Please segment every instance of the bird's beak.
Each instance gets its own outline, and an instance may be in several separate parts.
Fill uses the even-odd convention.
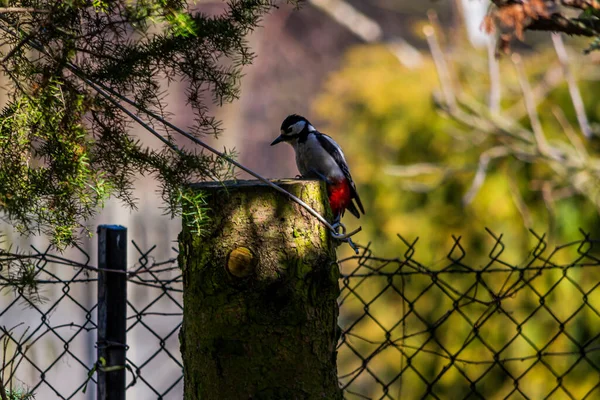
[[[281,135],[277,137],[270,145],[272,146],[277,144],[285,140],[286,139],[282,136],[284,135]]]

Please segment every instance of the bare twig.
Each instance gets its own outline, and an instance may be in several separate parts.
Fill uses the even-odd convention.
[[[450,113],[456,109],[456,99],[453,90],[450,76],[445,58],[440,46],[437,40],[434,29],[430,24],[422,28],[425,35],[434,61],[442,89],[447,107]]]
[[[600,168],[594,160],[590,160],[581,141],[577,139],[572,130],[564,129],[572,147],[563,142],[553,146],[546,139],[537,110],[537,99],[543,98],[543,92],[547,90],[544,86],[554,86],[563,81],[562,68],[558,65],[547,72],[544,85],[537,87],[541,90],[535,95],[529,84],[520,56],[515,55],[513,59],[519,80],[523,98],[520,103],[518,113],[528,115],[533,129],[526,129],[520,125],[514,115],[505,113],[495,113],[490,111],[490,105],[483,104],[460,91],[454,92],[442,77],[449,76],[443,65],[439,60],[439,50],[431,27],[426,32],[428,36],[433,55],[438,57],[436,65],[440,79],[444,84],[446,99],[452,97],[456,102],[456,107],[452,109],[442,104],[442,107],[452,119],[475,130],[476,134],[493,136],[498,143],[491,149],[481,155],[479,165],[471,186],[463,198],[464,205],[472,201],[484,183],[489,163],[493,158],[510,155],[525,163],[543,163],[553,171],[553,177],[544,188],[533,189],[542,191],[552,220],[553,215],[551,206],[557,195],[556,187],[560,187],[561,196],[569,195],[570,191],[584,195],[599,208],[600,204],[595,196]],[[513,186],[513,197],[526,223],[528,218],[520,195],[516,193]],[[410,187],[411,190],[426,191],[429,187]],[[390,172],[404,174],[409,171],[404,168]],[[565,127],[565,117],[558,120]]]
[[[533,98],[532,91],[526,75],[520,55],[516,54],[513,54],[512,59],[516,69],[523,96],[535,139],[541,155],[551,155],[550,147],[544,135],[543,129],[537,111],[535,102]]]
[[[403,64],[406,68],[413,69],[418,67],[423,64],[423,57],[418,49],[413,46],[401,37],[397,36],[386,41],[387,48],[394,54],[401,64]]]
[[[551,109],[553,114],[561,126],[563,131],[581,158],[588,159],[589,155],[583,143],[575,132],[572,126],[567,119],[562,109],[556,106]]]
[[[487,150],[481,154],[477,171],[473,180],[471,186],[467,192],[463,197],[463,205],[469,205],[478,192],[485,180],[487,169],[491,160],[505,156],[511,153],[509,148],[502,146],[498,146]]]
[[[385,167],[384,172],[387,174],[391,175],[405,178],[410,177],[414,177],[429,174],[436,174],[445,173],[447,170],[447,166],[430,163],[416,163],[418,164],[402,165],[392,165]]]
[[[453,168],[447,166],[428,163],[417,163],[419,164],[399,165],[392,165],[385,167],[384,172],[387,174],[404,179],[416,178],[426,176],[435,178],[427,181],[433,180],[433,182],[425,183],[411,181],[409,182],[401,182],[402,189],[405,190],[418,193],[425,193],[434,190],[443,184],[452,176],[456,173],[464,169]]]
[[[462,112],[451,113],[451,116],[461,122],[479,131],[483,131],[507,138],[515,139],[520,143],[527,145],[532,145],[536,143],[532,137],[531,132],[521,126],[514,120],[499,114],[492,114],[488,112],[488,107],[469,96],[460,92],[458,99],[460,105],[466,108],[468,112]]]
[[[591,128],[586,114],[581,94],[578,87],[569,65],[567,53],[561,35],[557,33],[553,33],[551,36],[557,56],[561,65],[569,90],[571,98],[576,114],[577,119],[583,134],[586,138],[590,138],[592,134]]]
[[[558,64],[547,68],[543,76],[532,89],[532,95],[537,104],[539,102],[546,98],[549,92],[556,88],[563,82],[562,69]],[[524,102],[522,98],[521,98],[505,110],[504,114],[517,121],[527,115],[526,107],[524,106]]]
[[[492,114],[496,114],[500,112],[501,92],[501,80],[499,64],[496,54],[496,40],[494,36],[491,36],[491,38],[488,42],[487,46],[490,82],[489,109]]]
[[[49,13],[50,11],[48,10],[32,8],[33,7],[0,7],[0,14],[9,13]]]
[[[383,31],[380,25],[375,21],[362,13],[345,1],[339,0],[310,0],[311,4],[320,9],[329,15],[337,22],[347,28],[352,32],[363,40],[370,43],[380,40],[383,35]]]

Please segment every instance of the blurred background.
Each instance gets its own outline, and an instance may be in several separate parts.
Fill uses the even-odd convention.
[[[309,1],[299,11],[283,5],[265,19],[263,27],[250,38],[257,56],[242,82],[241,100],[216,111],[227,129],[218,143],[238,150],[241,163],[272,178],[297,176],[292,149],[288,146],[268,147],[286,114],[304,114],[319,130],[332,136],[342,146],[368,213],[358,221],[347,215],[344,222],[352,228],[360,225],[364,229],[355,239],[362,243],[372,242],[372,247],[379,255],[396,256],[397,234],[412,238],[418,236],[421,251],[437,253],[451,243],[450,234],[463,235],[473,256],[485,247],[485,227],[503,233],[516,263],[535,241],[527,230],[546,233],[557,242],[574,239],[580,228],[594,231],[598,225],[598,198],[595,160],[596,140],[584,140],[556,47],[549,33],[526,33],[525,43],[513,43],[512,51],[521,55],[520,59],[497,51],[495,35],[488,35],[480,29],[489,4],[482,1],[420,2],[375,0],[338,2]],[[587,123],[594,129],[600,110],[595,95],[598,91],[598,54],[583,55],[587,41],[564,38],[570,75],[577,81]],[[532,139],[538,128],[553,146],[567,153],[565,160],[574,164],[563,169],[535,150],[523,148],[508,137],[505,126]],[[437,43],[437,56],[445,61],[441,72],[447,88],[440,84],[440,73],[425,34],[429,26]],[[520,80],[523,76],[528,81],[527,95],[538,112],[537,121],[532,124]],[[460,112],[448,111],[446,89],[457,101]],[[588,152],[582,156],[577,149],[579,141]]]
[[[263,19],[262,27],[248,37],[257,59],[245,71],[240,99],[224,106],[212,105],[212,113],[223,122],[223,136],[208,140],[218,148],[236,149],[241,163],[268,178],[286,178],[298,175],[290,145],[269,146],[285,117],[292,112],[306,116],[319,131],[332,136],[343,148],[367,214],[357,220],[347,213],[344,222],[349,228],[363,227],[355,239],[381,257],[400,257],[406,248],[397,234],[410,241],[419,238],[416,250],[420,262],[431,267],[443,264],[454,242],[452,235],[463,237],[461,243],[467,251],[465,263],[474,268],[484,265],[495,241],[484,228],[503,235],[503,260],[513,265],[524,265],[538,239],[529,230],[543,235],[550,246],[581,239],[580,228],[597,238],[600,234],[598,177],[600,141],[593,136],[600,118],[599,54],[584,55],[585,40],[527,32],[524,42],[512,43],[512,54],[499,54],[495,34],[487,35],[480,28],[489,5],[488,1],[314,0],[305,2],[299,10],[284,3]],[[130,236],[143,250],[158,245],[153,255],[158,261],[172,257],[181,223],[164,215],[154,180],[145,177],[137,185],[138,210],[131,210],[112,200],[89,226],[105,223],[126,225]],[[186,88],[173,83],[167,89],[172,122],[183,127],[191,124],[182,95]],[[379,298],[375,312],[388,315],[391,325],[399,320],[401,299],[390,294]],[[366,374],[355,382],[362,396],[347,398],[379,398],[385,395],[378,381]],[[22,248],[46,246],[45,238],[19,238],[5,225],[6,243]],[[556,381],[532,371],[530,399],[545,397],[544,382],[554,388]],[[577,333],[597,337],[597,318],[579,313]],[[566,317],[574,313],[567,300],[581,297],[578,291],[565,289],[555,305]],[[398,370],[401,354],[380,354],[378,364],[388,374]],[[577,372],[584,395],[595,383],[593,366]],[[349,301],[343,304],[341,324],[348,323],[365,302]],[[425,316],[444,304],[442,293],[423,299]],[[439,398],[450,398],[460,374],[447,375]],[[340,372],[352,369],[356,356],[342,349],[339,358]],[[198,7],[208,13],[219,13],[225,8],[221,2],[200,1]],[[127,340],[151,344],[157,339],[145,329]],[[387,283],[374,283],[361,287],[365,298],[380,292]],[[382,328],[373,321],[360,328],[365,335],[382,336]],[[497,388],[514,382],[500,379],[487,398],[504,398],[506,393]],[[445,337],[469,333],[469,326],[450,325]],[[23,321],[23,314],[2,317],[2,325],[11,326]],[[95,237],[81,245],[95,261]],[[157,396],[141,387],[131,398],[145,399]],[[542,321],[533,328],[543,343],[547,326]],[[424,367],[433,374],[440,360],[422,360]],[[410,289],[417,293],[429,283],[415,278]],[[548,278],[538,289],[540,293],[549,290],[558,278]],[[597,283],[600,273],[591,272],[578,278]],[[419,398],[419,391],[405,386],[405,398]],[[570,263],[574,254],[563,252],[555,262]],[[346,245],[339,247],[339,258],[351,255],[352,250]],[[181,398],[181,384],[165,398]],[[350,261],[342,264],[342,272],[356,268]],[[139,139],[157,145],[139,129]],[[492,331],[504,327],[500,321],[487,326]],[[130,252],[130,265],[137,263],[139,254]],[[93,303],[95,291],[82,289]],[[87,395],[79,394],[74,398],[94,398],[92,389]],[[80,346],[94,346],[92,337]],[[398,399],[395,386],[388,397]],[[588,301],[600,304],[598,294]],[[0,303],[9,301],[8,296],[1,296]],[[93,363],[91,350],[87,362]]]

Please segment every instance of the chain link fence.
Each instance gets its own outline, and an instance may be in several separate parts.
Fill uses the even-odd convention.
[[[89,253],[78,247],[67,258],[51,253],[49,248],[43,251],[33,248],[27,255],[7,252],[0,254],[0,343],[3,353],[1,378],[9,393],[34,393],[36,399],[96,399],[95,365],[97,357],[97,268],[91,265]],[[156,246],[143,250],[135,241],[131,241],[130,252],[134,250],[137,261],[128,271],[127,325],[127,399],[170,399],[183,398],[183,374],[177,334],[181,325],[182,313],[182,285],[181,274],[176,262],[176,250],[171,248],[173,257],[160,261],[153,258]],[[31,275],[24,278],[22,270]],[[23,282],[15,287],[14,282]]]
[[[536,237],[537,243],[527,259],[515,265],[505,261],[503,238],[490,232],[491,250],[485,261],[470,261],[458,238],[453,238],[453,246],[443,261],[431,267],[417,261],[416,243],[400,238],[404,248],[399,258],[379,258],[367,247],[362,247],[360,255],[340,260],[340,325],[343,331],[338,348],[338,374],[346,399],[415,399],[422,398],[455,399],[477,398],[490,399],[590,399],[600,397],[600,263],[598,241],[582,233],[582,239],[548,250],[544,237]],[[29,254],[0,253],[0,344],[3,350],[1,379],[9,392],[33,392],[37,399],[95,399],[97,269],[91,265],[89,253],[80,248],[72,254],[62,256],[33,248]],[[170,259],[158,261],[152,257],[157,248],[142,249],[132,240],[129,251],[135,251],[137,262],[128,270],[127,349],[127,399],[182,399],[183,379],[178,337],[182,313],[182,282],[174,248]],[[13,286],[17,282],[34,284]]]
[[[345,333],[339,343],[339,377],[348,399],[414,399],[425,398],[448,399],[591,399],[600,397],[600,264],[598,242],[582,234],[583,239],[549,250],[543,237],[536,236],[537,243],[527,259],[517,266],[502,260],[505,250],[502,238],[488,231],[493,242],[488,257],[477,267],[467,261],[467,253],[456,236],[450,251],[437,268],[426,267],[415,259],[415,243],[401,239],[406,249],[402,257],[394,259],[376,258],[367,247],[359,256],[342,261],[341,325]]]

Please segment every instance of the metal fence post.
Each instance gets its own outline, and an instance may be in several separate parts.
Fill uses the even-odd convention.
[[[125,400],[126,374],[126,322],[127,288],[126,266],[127,262],[127,230],[124,226],[112,225],[100,225],[97,230],[98,236],[98,266],[101,270],[98,275],[98,322],[97,355],[98,359],[97,380],[97,400]],[[117,272],[110,272],[105,270],[114,270]]]

